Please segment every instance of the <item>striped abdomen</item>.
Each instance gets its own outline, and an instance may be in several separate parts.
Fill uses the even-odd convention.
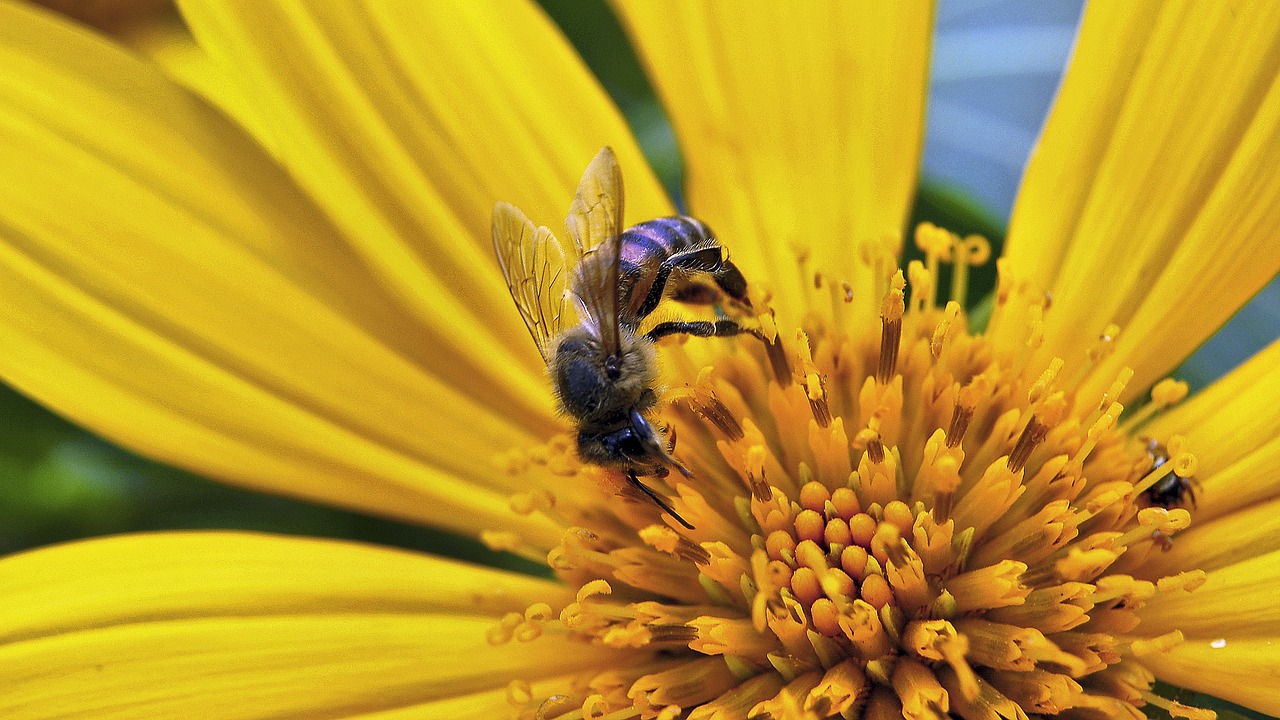
[[[699,220],[686,216],[673,216],[643,222],[624,231],[621,237],[621,251],[619,281],[619,297],[627,320],[638,322],[653,308],[644,308],[646,298],[667,259],[698,249],[719,248],[711,229]],[[718,258],[718,249],[714,254]]]

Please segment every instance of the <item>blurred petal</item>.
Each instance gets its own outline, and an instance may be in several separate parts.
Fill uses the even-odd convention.
[[[1011,224],[1008,254],[1015,274],[1032,278],[1054,295],[1042,354],[1076,361],[1109,321],[1123,327],[1113,356],[1096,368],[1085,394],[1103,390],[1125,364],[1136,369],[1125,398],[1135,396],[1174,367],[1280,270],[1280,253],[1274,252],[1274,229],[1280,219],[1280,109],[1280,36],[1271,31],[1280,21],[1280,4],[1188,0],[1175,3],[1094,3],[1086,13],[1074,62],[1026,176]]]
[[[1143,432],[1153,437],[1169,437],[1175,434],[1185,435],[1199,462],[1196,520],[1202,522],[1280,495],[1280,479],[1273,470],[1280,464],[1280,341],[1277,341],[1242,365],[1180,405],[1171,408],[1144,428]]]
[[[536,600],[567,601],[564,588],[546,581],[403,552],[338,542],[224,533],[125,536],[56,547],[0,559],[0,685],[0,714],[7,718],[217,718],[350,717],[493,691],[516,677],[532,679],[568,672],[600,661],[600,654],[558,635],[501,647],[489,646],[484,635],[503,611],[518,611]]]
[[[915,193],[921,146],[932,15],[932,3],[753,3],[729,12],[715,3],[620,1],[616,3],[632,34],[677,133],[687,167],[686,190],[691,210],[716,229],[750,278],[766,278],[779,297],[778,308],[800,307],[799,284],[812,281],[796,263],[797,253],[809,256],[808,274],[818,269],[831,278],[856,282],[854,288],[874,287],[867,278],[852,276],[860,243],[889,241],[895,253]],[[878,304],[871,291],[857,294]]]
[[[20,6],[1,5],[0,15],[0,135],[4,171],[0,176],[0,374],[15,387],[93,430],[140,452],[228,481],[467,530],[511,521],[505,497],[513,480],[487,469],[485,459],[529,437],[529,426],[549,418],[543,378],[508,370],[506,383],[481,375],[434,344],[439,337],[472,338],[460,318],[444,316],[436,328],[423,328],[388,297],[327,221],[268,158],[216,112],[148,65],[95,37]]]
[[[559,231],[582,171],[601,146],[612,144],[627,175],[630,216],[647,217],[669,213],[669,205],[619,112],[553,24],[531,3],[520,0],[478,3],[396,2],[321,2],[221,3],[192,0],[181,7],[199,42],[257,104],[272,135],[266,142],[325,210],[386,286],[414,311],[431,322],[467,329],[439,339],[440,356],[462,355],[488,379],[516,374],[541,380],[541,362],[513,306],[492,255],[489,220],[496,201],[508,201],[522,208],[534,221]]]

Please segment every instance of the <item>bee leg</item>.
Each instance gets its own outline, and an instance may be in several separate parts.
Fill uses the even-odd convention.
[[[651,499],[657,506],[687,529],[691,530],[696,529],[690,523],[685,520],[664,501],[659,497],[647,486],[641,482],[633,470],[628,469],[627,474],[628,481]]]
[[[758,329],[743,326],[733,319],[721,319],[713,321],[670,321],[657,324],[645,335],[649,339],[655,341],[663,337],[674,334],[688,334],[697,337],[713,337],[734,336],[740,334],[749,334],[767,343],[768,341]]]
[[[717,244],[712,246],[684,251],[672,255],[662,262],[644,299],[636,314],[640,318],[648,316],[662,300],[672,272],[677,269],[693,273],[708,273],[715,277],[720,271],[724,262],[722,258],[722,249]],[[742,280],[743,292],[745,292],[745,280]]]
[[[724,259],[716,270],[711,273],[716,284],[732,299],[750,308],[751,304],[747,296],[748,289],[746,280],[739,269],[729,259]]]

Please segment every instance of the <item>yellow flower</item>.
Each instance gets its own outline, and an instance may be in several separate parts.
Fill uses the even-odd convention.
[[[695,339],[660,347],[667,388],[660,413],[693,480],[652,482],[697,529],[684,531],[601,468],[582,465],[489,249],[489,214],[496,200],[515,203],[541,224],[562,219],[582,169],[601,146],[613,145],[626,175],[629,222],[672,212],[618,113],[545,17],[523,3],[184,3],[183,13],[209,57],[178,69],[204,96],[185,91],[153,64],[21,5],[0,4],[0,374],[14,386],[116,442],[215,478],[470,533],[552,566],[556,582],[352,543],[229,533],[133,535],[43,549],[0,560],[0,716],[7,718],[897,717],[1024,717],[1026,713],[1138,718],[1151,703],[1185,712],[1150,690],[1154,678],[1280,713],[1277,638],[1280,343],[1185,403],[1165,375],[1276,272],[1280,190],[1279,5],[1270,3],[1106,3],[1090,8],[1060,99],[1022,184],[990,324],[974,335],[961,310],[932,300],[944,260],[960,280],[986,244],[925,226],[916,235],[927,261],[894,273],[917,170],[931,7],[916,3],[736,7],[635,1],[619,7],[668,109],[686,157],[688,208],[715,229],[747,277],[771,342]],[[1196,501],[1166,486],[1183,478]]]

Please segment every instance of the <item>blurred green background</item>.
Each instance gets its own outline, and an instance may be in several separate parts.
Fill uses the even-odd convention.
[[[229,488],[137,456],[75,427],[0,384],[0,554],[102,534],[189,528],[228,528],[354,539],[434,552],[535,573],[538,568],[519,559],[492,552],[470,539],[302,502]],[[914,213],[916,221],[927,219],[962,234],[978,232],[1000,243],[1024,162],[1052,98],[1072,43],[1082,0],[1027,4],[1016,0],[942,0],[939,5],[922,184]],[[563,29],[625,113],[652,164],[675,198],[679,196],[682,166],[673,134],[616,20],[602,0],[543,0],[543,6]],[[1177,373],[1200,387],[1276,338],[1280,322],[1280,287],[1273,283]],[[969,297],[979,299],[994,281],[990,268],[973,279],[980,284]],[[114,25],[117,16],[95,17],[97,24]],[[148,11],[164,6],[164,0],[154,0]],[[48,4],[76,7],[76,3],[52,1]],[[1244,717],[1265,717],[1237,709]]]

